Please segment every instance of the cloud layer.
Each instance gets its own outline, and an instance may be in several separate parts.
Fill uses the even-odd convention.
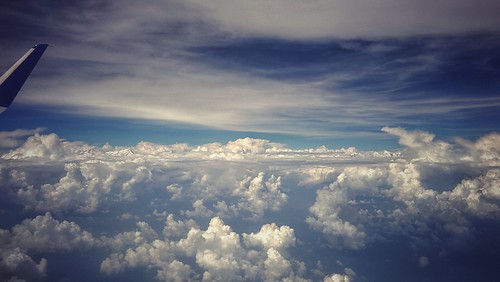
[[[499,106],[498,91],[498,18],[493,11],[499,10],[498,3],[492,0],[470,1],[380,1],[376,3],[332,1],[256,1],[249,3],[230,1],[148,1],[138,4],[133,1],[113,1],[62,4],[47,0],[36,4],[5,4],[0,13],[7,26],[14,26],[26,35],[21,39],[9,30],[2,30],[9,43],[2,58],[16,58],[20,52],[35,42],[44,41],[53,45],[31,80],[32,89],[25,95],[20,95],[18,103],[70,114],[155,121],[234,131],[284,133],[305,136],[374,136],[382,124],[401,124],[426,128],[442,123],[458,131],[468,122],[487,131],[496,128],[488,122],[497,118],[495,110]],[[474,115],[485,116],[483,123],[474,119]]]
[[[462,1],[417,1],[413,0],[403,2],[391,0],[379,1],[375,3],[358,1],[353,2],[337,1],[310,1],[306,2],[296,1],[255,1],[248,3],[222,0],[213,2],[197,1],[188,1],[195,8],[201,7],[202,13],[208,21],[220,26],[222,30],[236,34],[255,36],[281,37],[292,39],[311,39],[337,37],[351,38],[419,35],[455,33],[462,33],[480,30],[485,31],[497,30],[500,23],[492,11],[500,8],[499,4],[495,1],[489,0],[482,0],[478,2]]]
[[[334,150],[323,148],[292,150],[281,144],[259,139],[239,139],[226,144],[214,143],[198,146],[184,144],[164,145],[142,142],[133,147],[96,146],[63,140],[55,134],[34,134],[17,147],[1,156],[0,171],[2,193],[9,196],[3,202],[9,206],[17,205],[19,210],[2,209],[2,218],[20,212],[18,221],[0,231],[4,280],[13,277],[29,279],[48,276],[47,265],[58,264],[47,259],[46,254],[65,252],[101,252],[100,275],[114,276],[135,269],[153,268],[156,279],[168,281],[205,280],[227,280],[298,281],[302,280],[349,281],[374,274],[360,264],[344,265],[340,261],[371,250],[391,240],[405,246],[398,252],[410,252],[414,262],[409,264],[417,272],[437,264],[454,263],[456,253],[467,252],[467,245],[483,247],[478,239],[494,236],[500,212],[499,134],[493,133],[474,141],[459,139],[452,143],[435,139],[432,133],[386,127],[382,130],[397,137],[404,148],[398,151],[359,151],[354,148]],[[308,248],[323,248],[318,254],[301,251]],[[6,138],[16,134],[7,132],[2,134]],[[493,277],[487,272],[480,277]]]

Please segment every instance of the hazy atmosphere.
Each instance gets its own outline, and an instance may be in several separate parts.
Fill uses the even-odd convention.
[[[500,2],[495,0],[271,1],[190,0],[96,1],[23,0],[0,3],[0,73],[4,72],[31,47],[42,42],[50,45],[11,107],[0,115],[0,264],[0,281],[481,281],[499,281],[500,241],[500,41]]]

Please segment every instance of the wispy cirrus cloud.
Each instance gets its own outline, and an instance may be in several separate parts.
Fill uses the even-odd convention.
[[[189,124],[215,129],[326,136],[342,132],[356,136],[374,136],[379,126],[399,124],[429,126],[440,123],[445,127],[458,129],[457,123],[470,120],[472,115],[488,113],[488,121],[495,117],[494,110],[500,102],[494,94],[498,90],[496,61],[499,42],[494,18],[490,13],[496,6],[496,2],[483,0],[480,4],[442,2],[431,4],[418,1],[403,4],[386,1],[378,4],[342,3],[336,1],[286,4],[280,1],[248,3],[220,1],[208,3],[193,1],[151,1],[144,3],[109,1],[105,2],[67,3],[56,8],[51,1],[22,8],[12,4],[7,5],[3,13],[27,32],[54,45],[41,65],[40,78],[35,75],[29,83],[44,91],[19,96],[19,104],[52,106],[63,112],[91,116],[127,118]],[[337,13],[371,23],[365,27],[342,16],[331,16]],[[38,14],[37,21],[19,21],[18,17],[27,19]],[[484,32],[470,37],[466,32]],[[391,22],[376,20],[391,18]],[[391,17],[384,16],[391,9]],[[427,24],[438,28],[424,28]],[[393,24],[403,20],[405,24]]]
[[[498,31],[499,22],[493,11],[500,7],[496,1],[490,0],[482,0],[478,2],[462,1],[407,1],[403,3],[391,0],[381,1],[375,3],[359,1],[354,2],[336,1],[310,1],[306,2],[272,1],[254,1],[250,3],[238,1],[228,1],[224,0],[208,2],[195,0],[188,2],[195,7],[203,7],[202,14],[209,21],[215,22],[222,30],[235,34],[241,34],[248,36],[280,37],[294,39],[312,39],[336,37],[352,38],[367,37],[377,37],[459,33],[481,30],[486,31]]]

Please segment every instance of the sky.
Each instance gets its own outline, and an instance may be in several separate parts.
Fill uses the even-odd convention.
[[[0,116],[0,228],[0,281],[483,281],[499,281],[500,242],[500,82],[500,2],[493,0],[271,1],[189,0],[20,1],[0,3],[0,72],[5,71],[32,46],[42,42],[50,45],[11,107]]]

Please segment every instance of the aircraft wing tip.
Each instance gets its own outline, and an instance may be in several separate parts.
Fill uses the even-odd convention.
[[[45,43],[44,43],[41,43],[37,44],[31,48],[46,48],[50,45]]]

